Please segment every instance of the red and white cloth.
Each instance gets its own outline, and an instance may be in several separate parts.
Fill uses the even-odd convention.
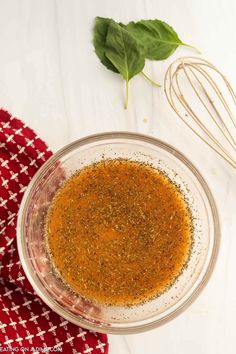
[[[89,331],[79,327],[67,321],[49,309],[35,293],[25,276],[18,255],[16,243],[16,226],[18,209],[24,192],[32,177],[38,169],[52,154],[48,147],[34,132],[19,120],[5,111],[0,109],[0,352],[6,352],[37,353],[50,351],[68,354],[108,354],[108,343],[106,335]]]

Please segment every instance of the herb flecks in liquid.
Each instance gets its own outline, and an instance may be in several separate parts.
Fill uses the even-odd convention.
[[[58,192],[50,208],[47,221],[47,240],[53,264],[65,283],[82,296],[95,302],[112,305],[128,305],[137,304],[159,295],[172,284],[181,272],[186,264],[190,253],[192,239],[191,234],[191,216],[187,205],[177,187],[165,176],[150,166],[132,161],[118,159],[103,161],[89,166],[80,171],[67,180]]]

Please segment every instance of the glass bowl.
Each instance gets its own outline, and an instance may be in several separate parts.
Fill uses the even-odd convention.
[[[215,203],[211,193],[204,179],[188,159],[171,146],[159,140],[144,135],[122,132],[112,132],[90,136],[72,143],[60,150],[43,165],[33,178],[26,191],[20,207],[17,229],[18,250],[25,273],[35,291],[50,308],[69,321],[83,327],[105,333],[124,334],[141,332],[158,326],[174,318],[186,308],[199,294],[211,275],[216,260],[217,252],[219,247],[220,231],[218,215]],[[51,202],[60,185],[77,170],[105,158],[123,158],[152,164],[156,168],[164,172],[177,185],[184,194],[192,214],[194,227],[192,252],[187,266],[173,285],[160,296],[143,304],[129,307],[98,305],[84,299],[70,290],[55,274],[51,266],[44,243],[44,236],[45,218]]]

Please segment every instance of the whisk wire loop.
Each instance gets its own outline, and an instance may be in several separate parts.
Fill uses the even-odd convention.
[[[184,57],[177,60],[170,65],[165,76],[164,88],[167,99],[171,107],[190,129],[203,141],[235,168],[236,168],[236,141],[235,137],[236,121],[232,109],[236,107],[236,95],[232,87],[223,74],[212,64],[204,59],[193,57]],[[188,86],[187,93],[185,92]]]

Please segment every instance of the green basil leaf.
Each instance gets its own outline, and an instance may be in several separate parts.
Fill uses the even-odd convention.
[[[146,58],[153,60],[162,60],[168,58],[176,49],[180,45],[185,45],[179,38],[177,34],[174,29],[164,22],[159,20],[142,20],[138,22],[131,22],[125,27],[127,31],[135,37],[139,42],[144,44],[146,55],[145,53]]]
[[[142,71],[145,63],[145,53],[143,45],[138,42],[133,36],[116,22],[112,21],[109,26],[106,39],[106,45],[105,56],[109,59],[126,81],[126,93],[125,108],[127,108],[128,102],[128,83],[131,78]]]
[[[110,24],[113,20],[109,18],[96,17],[95,22],[95,24],[93,30],[93,42],[96,54],[97,54],[103,65],[104,65],[110,70],[114,72],[118,73],[118,70],[116,68],[105,55],[105,48],[106,40],[108,29]]]
[[[113,19],[108,18],[96,17],[93,33],[93,42],[96,54],[104,65],[110,70],[116,73],[120,73],[125,80],[126,84],[126,91],[125,108],[127,108],[128,100],[128,83],[131,78],[137,74],[141,73],[143,77],[156,86],[160,86],[145,74],[142,70],[145,63],[145,58],[153,60],[162,60],[168,58],[176,49],[180,45],[188,46],[197,51],[197,49],[186,44],[181,41],[174,29],[164,22],[159,20],[143,20],[136,22],[131,22],[127,25],[115,22]]]
[[[120,73],[124,79],[129,81],[132,77],[141,72],[144,66],[145,60],[145,53],[143,45],[138,42],[126,29],[122,28],[119,24],[115,22],[111,22],[108,29],[106,41],[106,46],[105,55],[112,63]]]

